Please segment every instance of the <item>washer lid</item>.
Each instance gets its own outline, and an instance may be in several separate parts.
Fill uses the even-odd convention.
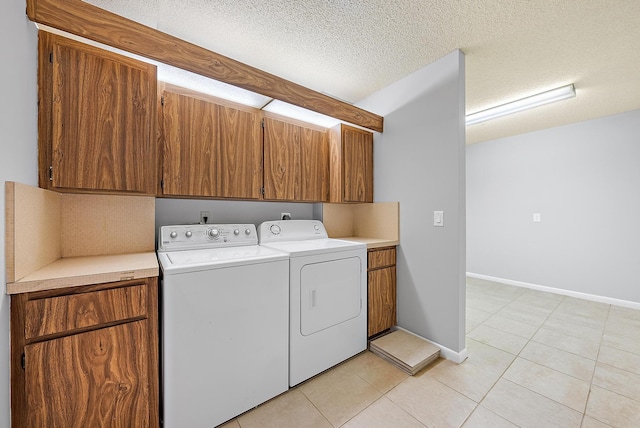
[[[362,249],[366,250],[366,244],[359,242],[329,238],[315,239],[303,241],[290,241],[274,242],[260,245],[288,253],[292,257],[304,256],[329,253]]]
[[[270,248],[254,245],[252,246],[242,246],[210,249],[158,252],[158,258],[165,274],[179,273],[212,269],[216,269],[284,260],[289,259],[288,254]]]

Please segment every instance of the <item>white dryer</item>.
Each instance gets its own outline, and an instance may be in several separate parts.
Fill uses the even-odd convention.
[[[366,349],[367,339],[367,257],[365,244],[349,241],[329,238],[322,222],[313,220],[266,221],[260,225],[258,231],[260,245],[285,252],[290,256],[289,295],[290,308],[289,331],[289,385],[294,386]]]

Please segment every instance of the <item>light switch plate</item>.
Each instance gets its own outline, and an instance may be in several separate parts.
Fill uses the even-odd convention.
[[[434,222],[434,226],[439,227],[443,227],[444,225],[444,216],[443,211],[434,211],[434,218],[433,216]]]
[[[539,213],[533,213],[533,222],[541,222],[541,214]]]

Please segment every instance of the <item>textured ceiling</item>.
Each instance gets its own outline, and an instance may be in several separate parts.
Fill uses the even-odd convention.
[[[459,48],[466,54],[466,112],[470,113],[569,83],[575,84],[577,94],[575,98],[467,128],[467,143],[474,143],[603,116],[640,108],[640,0],[341,0],[308,1],[276,0],[88,0],[93,4],[268,72],[349,102],[356,102]]]

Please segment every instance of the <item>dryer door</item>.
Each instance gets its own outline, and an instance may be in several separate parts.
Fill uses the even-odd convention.
[[[320,331],[357,317],[362,310],[361,293],[361,260],[358,256],[342,259],[319,262],[304,265],[300,272],[300,333],[304,336],[308,336]]]

